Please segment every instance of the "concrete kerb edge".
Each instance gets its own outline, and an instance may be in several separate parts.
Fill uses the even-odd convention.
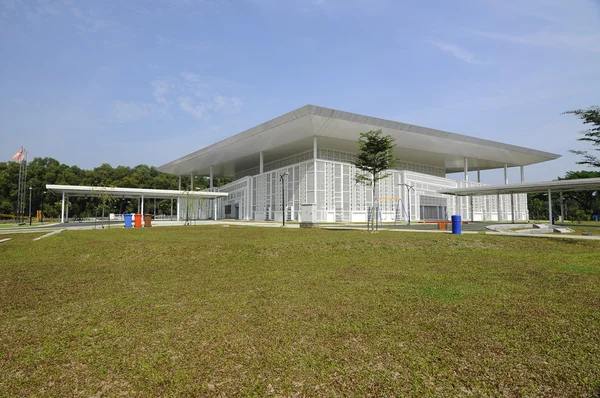
[[[33,241],[37,241],[47,237],[49,237],[56,234],[60,233],[66,230],[67,229],[62,229],[58,230],[55,230],[46,234],[41,236],[34,239],[33,240]]]

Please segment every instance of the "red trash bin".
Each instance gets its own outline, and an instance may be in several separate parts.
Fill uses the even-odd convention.
[[[137,229],[138,228],[142,227],[142,215],[140,214],[135,214],[134,217],[134,225]]]

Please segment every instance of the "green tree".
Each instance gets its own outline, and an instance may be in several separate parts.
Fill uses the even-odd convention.
[[[374,229],[375,221],[378,217],[377,210],[375,206],[376,198],[376,187],[377,181],[388,177],[390,175],[382,172],[394,167],[397,161],[393,153],[395,147],[394,138],[388,135],[383,135],[382,130],[374,130],[361,133],[358,142],[359,152],[355,158],[354,165],[360,170],[364,172],[356,174],[356,181],[365,183],[371,186],[372,190],[372,201],[374,210],[371,224],[371,228]]]
[[[594,106],[587,109],[582,109],[572,110],[564,113],[575,115],[582,120],[584,124],[588,124],[592,126],[591,128],[581,131],[580,134],[584,136],[578,139],[578,141],[592,142],[595,151],[600,151],[600,106]],[[579,155],[584,159],[576,164],[582,164],[589,165],[593,167],[600,167],[600,158],[586,151],[574,150],[570,150],[570,152]]]

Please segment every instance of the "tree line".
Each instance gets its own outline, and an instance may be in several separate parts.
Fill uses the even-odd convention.
[[[55,159],[38,157],[29,162],[27,169],[27,194],[31,193],[31,209],[34,217],[37,210],[42,210],[45,217],[55,218],[61,214],[61,196],[47,190],[45,184],[98,186],[178,190],[179,177],[160,172],[154,167],[142,164],[134,167],[121,166],[113,167],[107,163],[90,170],[64,164]],[[137,199],[113,198],[108,206],[102,203],[102,198],[70,197],[69,217],[91,217],[100,216],[103,205],[107,213],[121,213],[136,212],[139,204]],[[9,218],[17,212],[19,162],[0,162],[0,218]],[[171,214],[171,200],[151,201],[146,202],[145,209],[152,214]],[[209,178],[197,176],[194,182],[194,189],[205,189],[209,187]],[[181,189],[185,191],[190,190],[190,177],[183,177]],[[226,178],[215,178],[214,186],[221,186],[231,180]],[[27,212],[29,205],[27,197]]]

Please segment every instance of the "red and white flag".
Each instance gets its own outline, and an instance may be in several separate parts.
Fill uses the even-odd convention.
[[[22,146],[21,149],[11,158],[15,161],[19,163],[23,160],[24,154],[24,150]]]

